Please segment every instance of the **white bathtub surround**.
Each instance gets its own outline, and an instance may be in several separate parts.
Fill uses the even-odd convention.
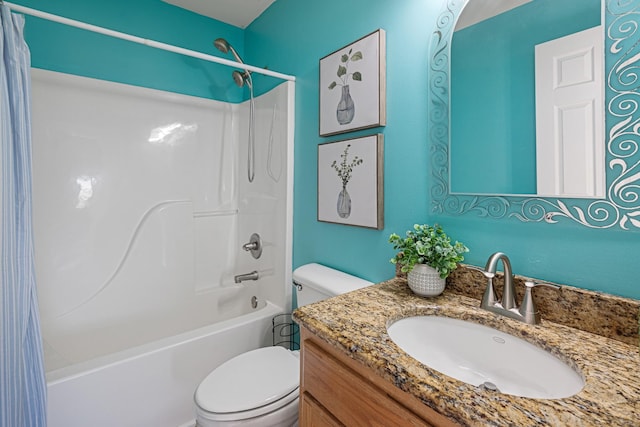
[[[246,183],[247,103],[238,105],[33,69],[34,211],[37,275],[49,393],[49,426],[179,426],[193,419],[192,395],[199,381],[215,367],[236,354],[271,343],[271,316],[289,310],[291,274],[291,222],[293,110],[293,83],[284,83],[256,100],[256,177],[253,184]],[[258,261],[240,248],[255,231],[261,235],[265,247]],[[233,275],[259,270],[260,280],[233,284]],[[258,308],[252,309],[251,297],[258,298]]]

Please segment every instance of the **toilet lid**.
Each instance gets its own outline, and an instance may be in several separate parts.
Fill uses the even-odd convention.
[[[235,357],[219,366],[205,378],[196,391],[195,398],[197,405],[205,411],[217,413],[226,413],[246,411],[270,404],[286,396],[299,387],[299,359],[283,347],[276,346],[253,350]]]

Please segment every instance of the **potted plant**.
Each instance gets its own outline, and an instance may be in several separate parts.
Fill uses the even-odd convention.
[[[453,271],[464,258],[462,254],[469,251],[465,245],[457,241],[452,245],[451,240],[439,225],[415,224],[413,229],[407,231],[404,238],[394,233],[390,235],[389,241],[398,252],[389,262],[401,265],[401,271],[408,273],[408,279],[409,285],[413,292],[422,296],[435,296],[440,294],[444,289],[446,277]]]

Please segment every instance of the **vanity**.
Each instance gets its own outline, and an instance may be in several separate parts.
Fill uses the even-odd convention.
[[[402,277],[297,309],[293,316],[301,329],[301,379],[300,426],[403,425],[464,426],[468,425],[517,426],[541,425],[564,426],[635,426],[640,421],[640,354],[638,336],[639,301],[563,286],[560,292],[540,290],[538,300],[543,321],[537,325],[530,325],[479,309],[483,282],[477,271],[462,266],[449,277],[446,291],[436,298],[425,298],[414,295]],[[557,399],[533,399],[506,394],[471,385],[447,376],[419,362],[406,353],[391,340],[386,328],[396,320],[419,315],[450,317],[484,325],[520,338],[549,352],[567,364],[584,378],[584,387],[573,396]],[[527,279],[516,276],[517,289]]]

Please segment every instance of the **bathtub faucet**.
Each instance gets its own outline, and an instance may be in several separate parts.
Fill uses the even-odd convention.
[[[254,281],[259,279],[259,275],[258,271],[253,271],[250,273],[242,274],[234,276],[234,282],[236,283],[240,283],[247,280],[254,280]]]

